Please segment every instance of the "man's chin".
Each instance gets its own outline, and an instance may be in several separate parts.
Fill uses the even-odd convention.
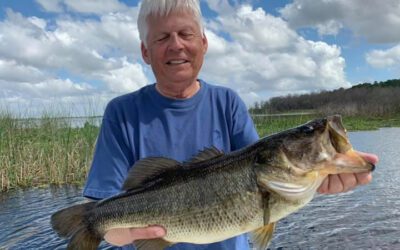
[[[168,78],[170,82],[179,83],[179,82],[186,83],[191,81],[195,82],[196,79],[197,78],[192,75],[194,74],[190,74],[186,72],[182,73],[184,72],[180,73],[179,72],[172,75],[172,76]]]

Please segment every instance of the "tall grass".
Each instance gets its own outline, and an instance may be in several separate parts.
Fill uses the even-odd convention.
[[[374,130],[385,127],[400,127],[400,114],[395,114],[397,115],[383,116],[345,116],[343,117],[343,121],[347,130],[351,131],[368,130]]]
[[[89,118],[83,127],[74,127],[68,119],[58,119],[57,115],[45,114],[38,119],[21,119],[6,112],[0,113],[0,180],[1,190],[6,190],[17,187],[27,187],[54,184],[75,183],[82,184],[86,178],[92,157],[96,138],[100,128],[94,125],[96,121]],[[321,115],[313,114],[306,115],[254,116],[253,119],[260,137],[268,135],[300,125]],[[393,117],[382,118],[359,117],[344,117],[343,120],[346,128],[350,130],[357,130],[374,129],[387,126],[400,126],[400,115]]]
[[[281,131],[298,126],[318,117],[322,117],[327,116],[322,114],[314,113],[315,114],[295,115],[269,115],[253,116],[253,120],[260,137],[262,137]],[[342,120],[345,127],[348,131],[373,130],[385,127],[400,127],[400,113],[395,115],[387,116],[363,116],[359,115],[355,116],[342,116]]]
[[[78,128],[74,128],[68,121],[55,118],[53,115],[44,115],[38,119],[20,119],[8,113],[0,113],[0,166],[1,190],[6,190],[17,187],[24,187],[45,185],[49,184],[80,183],[85,179],[93,153],[94,145],[98,132],[98,127],[86,123],[84,127]]]
[[[277,115],[253,116],[253,120],[257,130],[260,137],[262,137],[291,128],[295,127],[299,125],[307,122],[317,117],[317,115],[311,114],[307,114],[305,115],[288,115],[290,116],[282,115]]]

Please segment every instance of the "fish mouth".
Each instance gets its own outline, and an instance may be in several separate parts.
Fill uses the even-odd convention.
[[[337,153],[335,155],[333,159],[333,168],[328,168],[328,174],[349,173],[357,173],[373,171],[375,169],[375,165],[367,161],[358,154],[352,147],[348,138],[346,129],[344,128],[341,117],[342,116],[336,115],[327,118],[327,123],[329,134],[330,140],[333,146]]]

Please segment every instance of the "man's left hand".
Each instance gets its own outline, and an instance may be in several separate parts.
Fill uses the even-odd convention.
[[[334,194],[348,191],[354,188],[359,185],[364,185],[370,183],[372,179],[372,175],[370,171],[366,173],[346,174],[342,174],[330,175],[325,179],[317,191],[322,194]],[[356,152],[367,161],[375,165],[376,165],[379,159],[377,155],[361,152]]]

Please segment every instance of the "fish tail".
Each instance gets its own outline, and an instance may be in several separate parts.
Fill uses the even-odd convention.
[[[100,243],[102,239],[98,234],[94,234],[86,227],[81,227],[74,233],[67,247],[67,250],[96,250]]]
[[[55,213],[51,216],[51,224],[53,229],[57,232],[59,236],[64,237],[72,237],[68,245],[67,249],[97,249],[97,247],[100,243],[102,238],[98,233],[93,230],[90,230],[89,226],[85,220],[85,214],[91,211],[96,204],[96,202],[88,202],[90,203],[81,204],[70,207],[59,211]]]

